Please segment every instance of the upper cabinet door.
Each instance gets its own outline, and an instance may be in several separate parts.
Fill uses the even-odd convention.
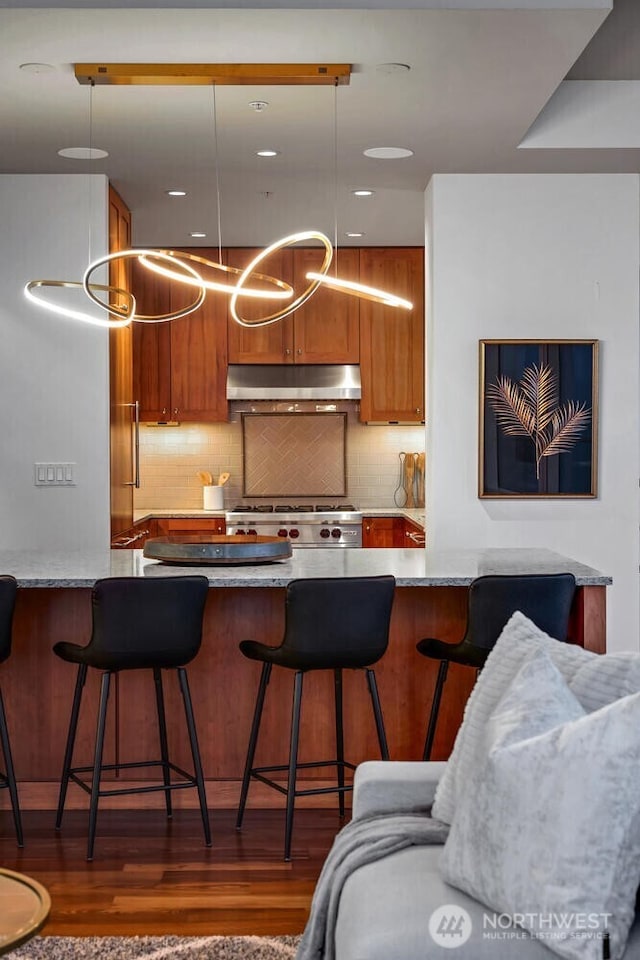
[[[139,400],[141,420],[164,421],[171,419],[171,377],[170,322],[153,323],[135,322],[133,326],[133,365],[134,397]],[[142,266],[134,258],[132,262],[132,289],[136,298],[136,312],[140,315],[156,315],[169,313],[171,309],[171,286],[169,281]]]
[[[226,296],[209,291],[200,309],[184,317],[170,322],[171,379],[171,419],[183,421],[222,421],[227,419],[228,411],[226,396],[227,350],[227,315]],[[184,301],[183,295],[175,289],[178,285],[174,284],[172,288],[172,305],[176,310]]]
[[[360,320],[362,396],[360,410],[360,420],[368,422],[419,422],[424,420],[424,248],[360,248],[360,279],[362,283],[396,294],[413,302],[412,311],[388,307],[365,299],[360,300]]]
[[[251,364],[278,364],[294,362],[293,320],[291,316],[272,324],[251,329],[240,325],[228,315],[228,363]],[[284,249],[276,252],[257,268],[258,272],[292,283],[292,249]],[[263,317],[272,314],[281,309],[288,301],[240,297],[238,301],[238,309],[241,316],[249,320]],[[258,248],[231,248],[225,251],[226,261],[229,265],[244,268],[260,252]],[[262,283],[266,290],[276,288]],[[249,279],[247,286],[256,285]],[[229,298],[224,297],[225,304]]]
[[[294,313],[294,357],[296,363],[358,363],[360,358],[359,329],[360,302],[357,297],[334,291],[321,284],[308,301]],[[293,248],[293,265],[294,287],[297,292],[302,292],[310,282],[306,278],[307,271],[319,271],[325,248]],[[342,279],[358,281],[359,277],[359,248],[343,248],[334,253],[334,259],[329,270],[330,276],[334,274]]]

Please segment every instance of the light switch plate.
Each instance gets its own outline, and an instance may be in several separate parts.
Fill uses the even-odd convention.
[[[75,471],[76,463],[72,462],[36,462],[34,465],[34,485],[51,487],[56,486],[66,486],[75,485]]]

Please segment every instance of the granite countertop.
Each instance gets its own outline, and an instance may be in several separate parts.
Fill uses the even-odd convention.
[[[283,587],[296,578],[367,576],[394,574],[398,586],[468,586],[475,577],[488,574],[522,574],[572,572],[580,586],[606,585],[612,583],[612,578],[574,560],[545,549],[503,548],[446,551],[405,549],[294,549],[292,558],[262,565],[198,566],[178,567],[143,558],[141,550],[103,550],[70,552],[18,551],[0,550],[0,570],[17,578],[20,587],[91,587],[96,579],[112,576],[154,577],[199,574],[207,576],[212,587]]]

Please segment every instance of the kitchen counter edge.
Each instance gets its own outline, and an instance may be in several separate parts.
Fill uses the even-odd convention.
[[[291,558],[273,563],[258,565],[212,566],[176,566],[145,559],[141,550],[111,550],[48,552],[40,551],[0,551],[0,571],[15,576],[21,588],[87,588],[103,577],[130,576],[141,577],[205,575],[213,587],[225,588],[284,587],[292,580],[319,577],[336,577],[395,575],[398,587],[468,586],[478,576],[493,574],[534,574],[572,572],[579,586],[606,586],[612,583],[611,577],[577,561],[549,550],[528,548],[489,548],[482,550],[456,550],[446,551],[403,549],[383,549],[338,550],[327,547],[311,550],[295,550]]]

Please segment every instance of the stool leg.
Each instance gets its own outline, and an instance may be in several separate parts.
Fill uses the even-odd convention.
[[[297,671],[295,675],[289,759],[286,811],[285,834],[285,850],[284,861],[291,861],[291,840],[293,824],[296,781],[300,718],[303,683],[303,671]]]
[[[236,824],[237,831],[241,828],[244,814],[257,742],[266,692],[272,669],[272,663],[263,663],[260,682],[254,712],[243,778]]]
[[[375,676],[375,672],[370,669],[366,670],[368,684],[372,702],[381,754],[382,760],[389,760],[389,753],[382,713]]]
[[[72,761],[82,694],[86,679],[87,669],[86,664],[81,664],[78,670],[71,713],[63,763],[57,812],[55,826],[55,830],[60,830],[62,821]]]
[[[0,692],[0,737],[6,768],[6,776],[10,797],[16,834],[18,846],[23,848],[24,844],[23,835],[16,783],[4,706],[1,691]]]
[[[339,801],[339,816],[344,819],[345,813],[344,790],[344,746],[343,723],[342,668],[334,668],[335,703],[336,741],[337,776],[339,791],[338,795]]]
[[[440,663],[429,719],[423,755],[423,760],[429,760],[431,755],[443,689],[446,680],[448,669],[448,661],[442,660]]]
[[[103,753],[107,710],[110,687],[111,673],[107,671],[102,675],[100,701],[96,733],[89,816],[89,830],[87,850],[87,861],[93,860],[93,854],[96,828]]]
[[[168,818],[172,818],[172,805],[170,785],[170,775],[168,751],[167,733],[161,670],[155,667],[153,671],[154,677],[160,743],[161,757],[163,765],[163,781],[166,787],[165,794],[166,813]]]
[[[186,671],[184,668],[178,668],[177,671],[183,699],[195,774],[206,846],[212,845],[203,772],[192,705]]]

